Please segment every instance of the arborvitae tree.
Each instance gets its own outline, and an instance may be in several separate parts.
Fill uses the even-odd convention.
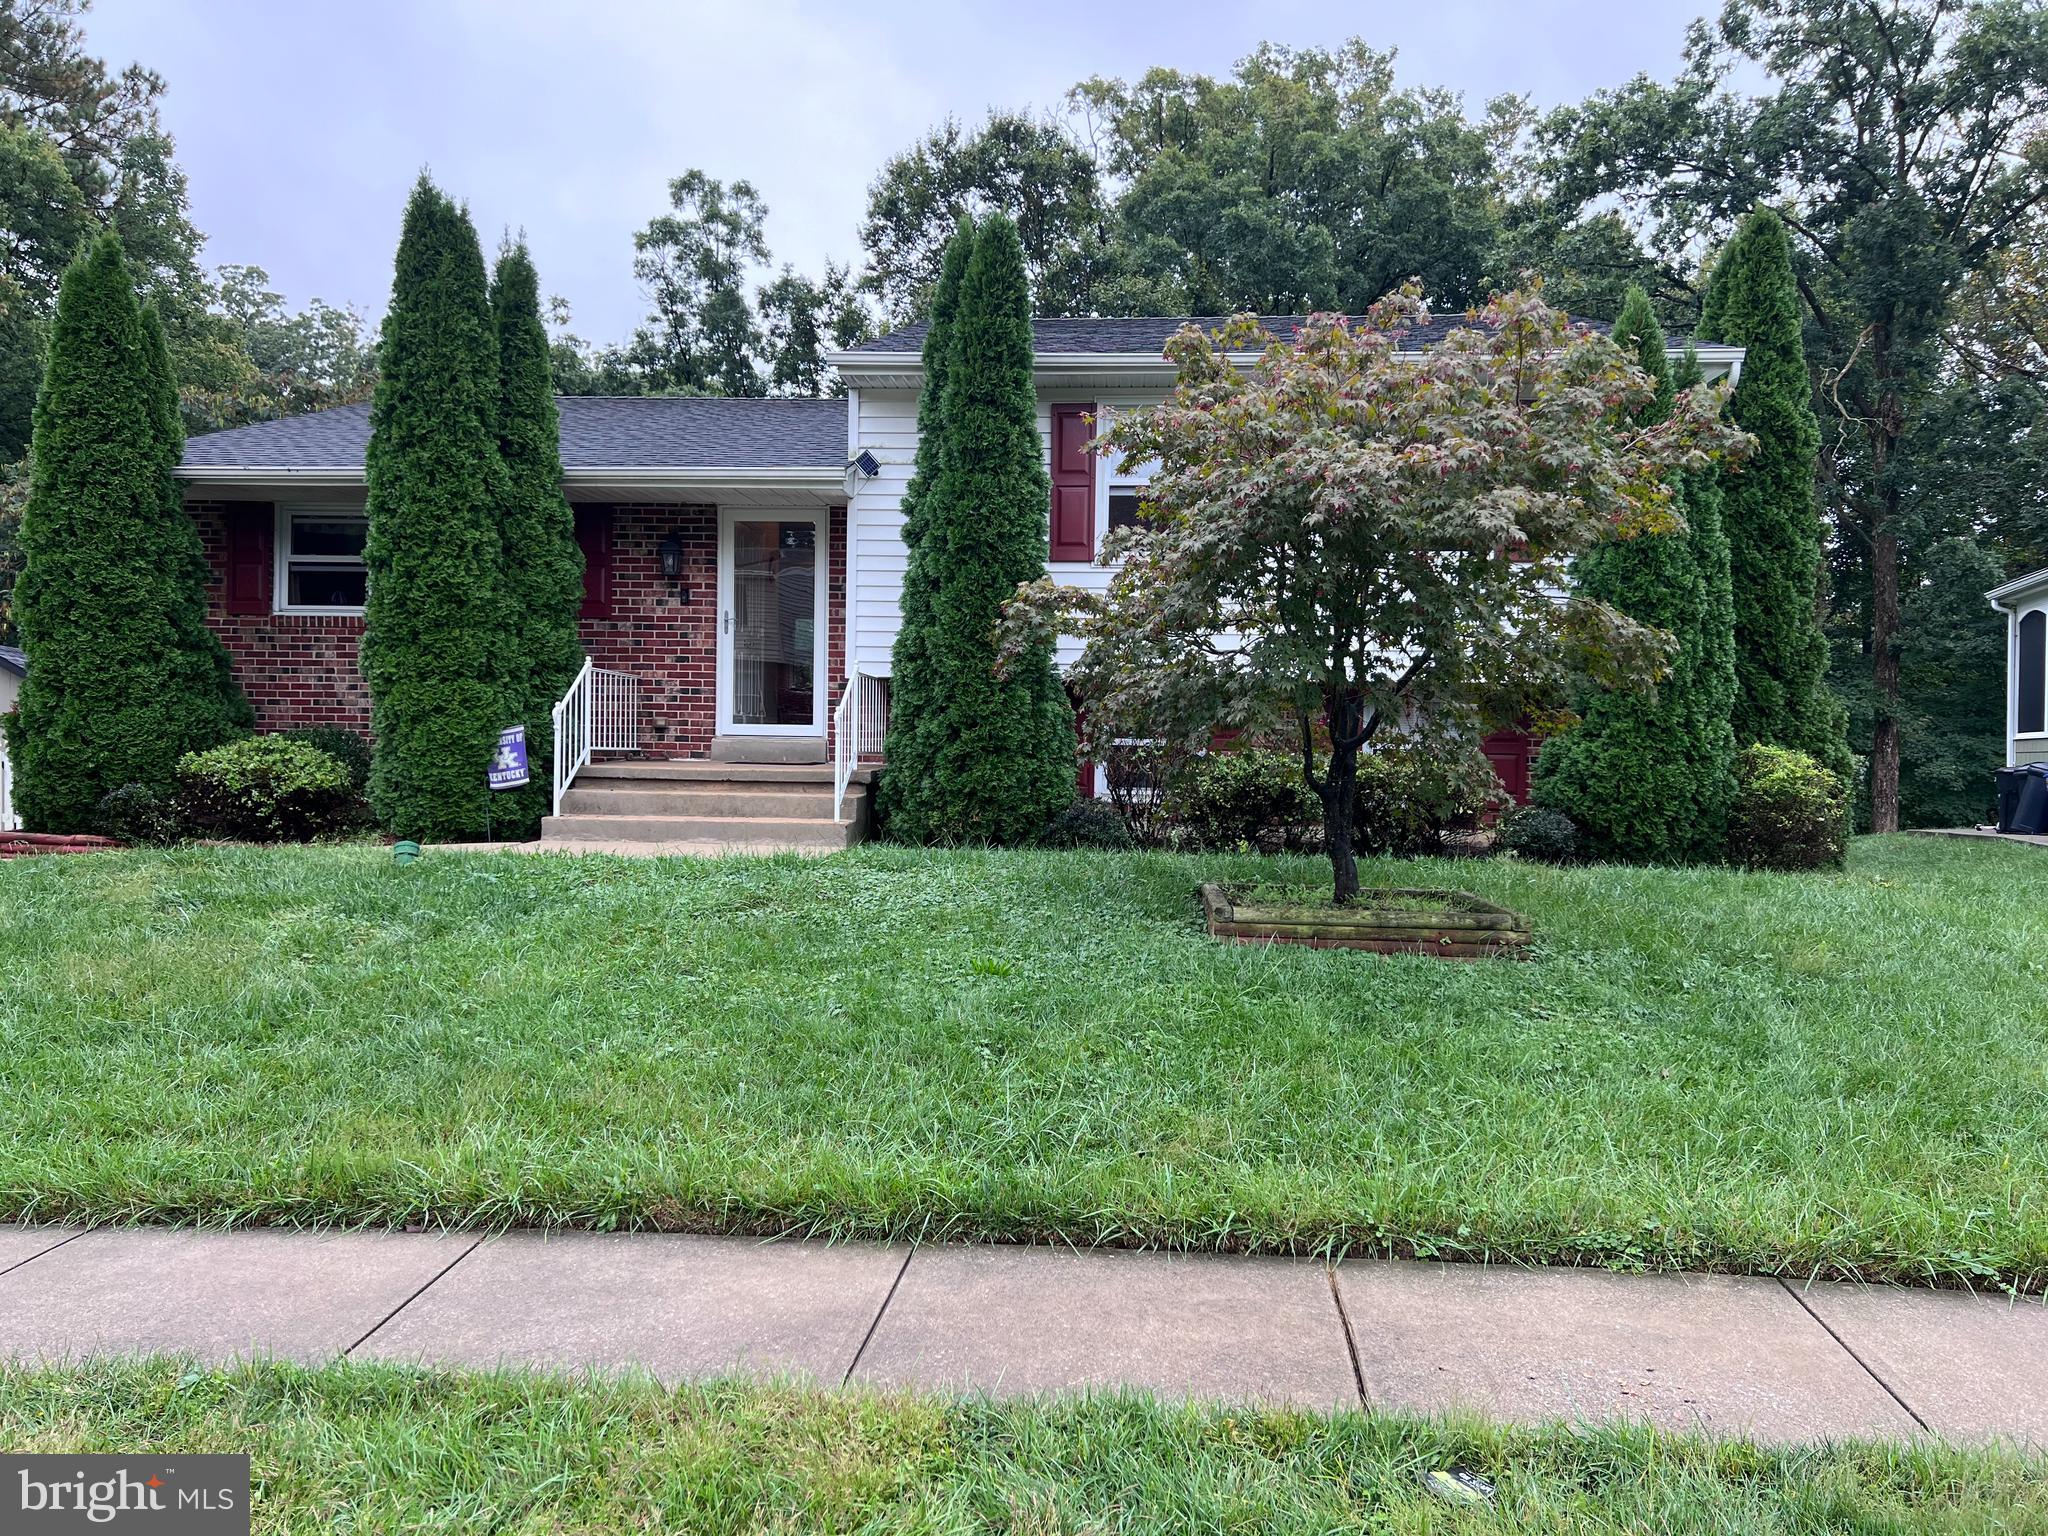
[[[1843,708],[1826,686],[1827,648],[1816,611],[1822,545],[1814,484],[1820,432],[1813,408],[1790,245],[1782,221],[1766,209],[1749,215],[1719,258],[1704,295],[1700,333],[1705,339],[1748,349],[1731,407],[1735,422],[1758,439],[1755,453],[1724,479],[1725,524],[1731,551],[1738,691],[1732,722],[1740,745],[1761,742],[1806,752],[1850,782],[1852,773]]]
[[[931,706],[935,685],[928,661],[928,635],[932,614],[933,557],[926,547],[927,505],[949,439],[943,425],[946,383],[952,358],[953,324],[974,239],[973,224],[962,218],[946,248],[922,350],[922,382],[917,414],[918,442],[913,470],[901,500],[902,536],[907,555],[898,632],[892,648],[891,710],[885,755],[888,761],[929,760],[937,750],[915,740],[922,732],[943,730],[944,714]],[[908,775],[884,774],[878,787],[878,811],[885,826],[894,814],[899,790],[908,786]]]
[[[1537,765],[1535,795],[1542,802],[1567,812],[1580,827],[1582,849],[1595,858],[1642,862],[1683,862],[1715,857],[1720,851],[1732,781],[1733,740],[1728,721],[1729,616],[1713,604],[1711,572],[1718,560],[1725,595],[1725,542],[1710,485],[1693,475],[1673,486],[1675,509],[1688,520],[1684,531],[1619,530],[1578,559],[1574,575],[1585,592],[1641,622],[1670,632],[1677,647],[1654,694],[1604,689],[1582,701],[1582,721],[1546,744]],[[1644,290],[1631,286],[1612,335],[1659,384],[1658,396],[1641,414],[1646,425],[1669,414],[1674,388],[1662,332]]]
[[[999,214],[980,224],[962,282],[941,411],[946,444],[920,510],[931,610],[926,642],[929,689],[895,697],[892,708],[924,715],[902,738],[904,755],[889,758],[891,833],[912,841],[1015,843],[1034,836],[1073,798],[1076,757],[1072,712],[1054,668],[1049,641],[1013,657],[998,675],[995,627],[1018,585],[1043,578],[1048,557],[1049,482],[1036,420],[1029,299],[1022,248],[1014,224]]]
[[[583,592],[583,558],[575,537],[573,513],[563,493],[557,406],[552,390],[548,338],[541,318],[537,274],[524,242],[506,246],[494,270],[491,293],[498,347],[497,436],[507,480],[501,523],[507,640],[504,653],[507,720],[526,725],[533,780],[525,790],[498,792],[493,801],[493,830],[496,835],[532,835],[549,805],[549,787],[543,765],[552,760],[551,710],[577,676],[583,660],[578,618]]]
[[[32,661],[10,731],[19,813],[32,829],[61,832],[90,829],[101,796],[128,783],[168,786],[180,756],[217,745],[249,727],[252,713],[232,681],[226,652],[205,624],[205,562],[173,472],[182,450],[176,396],[159,323],[139,306],[120,240],[102,235],[64,275],[34,417],[32,482],[21,537],[24,562],[15,597],[23,643]]]
[[[367,461],[369,590],[362,653],[377,747],[370,788],[373,807],[386,828],[402,837],[454,840],[486,837],[494,811],[485,778],[498,734],[509,721],[503,681],[510,642],[505,633],[500,515],[508,496],[495,428],[498,348],[481,250],[470,217],[422,176],[411,197],[397,254],[392,300],[384,320]]]
[[[1701,779],[1695,788],[1695,804],[1708,854],[1718,852],[1736,786],[1734,772],[1737,747],[1732,720],[1737,691],[1731,559],[1720,470],[1710,469],[1678,474],[1689,545],[1700,584],[1702,602],[1690,700],[1691,714],[1683,730],[1701,767]],[[1694,346],[1689,342],[1673,378],[1674,391],[1690,390],[1704,379]]]

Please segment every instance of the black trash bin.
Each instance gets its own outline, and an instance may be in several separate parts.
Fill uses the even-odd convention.
[[[2000,771],[1999,780],[1999,831],[2027,836],[2048,834],[2048,764],[2036,763]]]
[[[2012,820],[2017,809],[2021,788],[2027,775],[2024,767],[2009,766],[1996,769],[1996,803],[1995,824],[1998,831],[2002,833],[2010,831]]]

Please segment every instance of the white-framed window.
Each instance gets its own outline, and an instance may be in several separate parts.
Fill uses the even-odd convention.
[[[331,614],[360,614],[365,610],[367,574],[364,553],[368,515],[359,507],[280,504],[277,510],[275,608],[280,613]]]

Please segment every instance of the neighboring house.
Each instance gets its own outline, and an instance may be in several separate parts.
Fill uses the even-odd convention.
[[[2007,766],[2048,761],[2048,570],[2040,570],[2006,583],[1986,594],[1989,602],[2007,618]]]
[[[630,763],[598,762],[566,793],[557,832],[623,838],[625,809],[650,806],[658,784],[690,784],[694,802],[676,789],[634,836],[703,841],[726,837],[735,818],[789,822],[798,798],[833,817],[862,794],[863,763],[879,757],[905,566],[900,500],[914,462],[923,325],[910,325],[830,358],[848,392],[839,400],[567,397],[560,400],[563,476],[587,562],[583,641],[598,673],[590,687],[590,730],[600,756],[709,760],[738,767],[633,771]],[[324,722],[367,730],[370,706],[356,659],[363,599],[364,464],[369,407],[358,405],[191,438],[180,469],[214,569],[211,610],[264,730]],[[1175,377],[1162,349],[1184,318],[1037,320],[1034,371],[1051,484],[1050,571],[1064,582],[1104,586],[1110,577],[1094,556],[1107,530],[1135,519],[1146,469],[1090,454],[1085,447],[1114,413],[1162,401]],[[1487,748],[1517,798],[1527,794],[1528,743],[1509,732]],[[749,797],[739,818],[727,816],[740,784],[824,785],[823,796]],[[1707,347],[1700,354],[1709,377],[1734,376],[1742,349]],[[1414,332],[1425,344],[1466,321],[1453,316]],[[1267,326],[1282,335],[1299,317],[1272,317]]]
[[[26,657],[20,648],[0,646],[0,715],[4,715],[16,708],[22,680],[26,673]],[[0,831],[19,830],[20,822],[13,806],[12,785],[12,772],[4,733],[0,733]]]

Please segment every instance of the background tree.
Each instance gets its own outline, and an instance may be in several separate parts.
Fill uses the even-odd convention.
[[[30,828],[56,832],[88,830],[102,796],[127,783],[167,787],[179,756],[219,744],[250,724],[250,709],[232,685],[226,652],[205,625],[205,560],[172,473],[183,446],[161,324],[140,306],[118,237],[103,234],[63,278],[35,420],[32,477],[21,537],[25,561],[15,597],[23,640],[35,658],[9,729],[20,813]]]
[[[1757,206],[1788,208],[1816,396],[1822,408],[1821,483],[1835,531],[1834,605],[1857,623],[1869,686],[1872,824],[1884,831],[1897,825],[1901,747],[1901,595],[1921,552],[1908,544],[1906,485],[1918,478],[1901,459],[1934,390],[1950,303],[1979,268],[2023,244],[2048,188],[2048,10],[2029,0],[1727,0],[1716,26],[1694,28],[1685,71],[1670,86],[1642,79],[1556,114],[1545,126],[1546,181],[1561,204],[1592,210],[1620,200],[1659,251],[1682,255],[1712,241]],[[1763,92],[1738,96],[1730,82],[1763,74]]]
[[[1746,347],[1746,356],[1730,409],[1737,424],[1757,438],[1757,451],[1725,484],[1725,515],[1733,570],[1736,697],[1732,719],[1738,745],[1761,743],[1804,751],[1848,784],[1854,781],[1843,710],[1826,686],[1827,646],[1819,624],[1821,539],[1814,480],[1820,435],[1812,407],[1789,244],[1782,222],[1768,210],[1749,215],[1716,264],[1706,289],[1700,328],[1705,339]]]
[[[1030,301],[1022,247],[1010,220],[996,213],[980,222],[962,278],[940,420],[943,437],[934,479],[923,495],[918,543],[931,600],[924,647],[930,692],[893,697],[887,801],[891,834],[906,841],[1015,843],[1034,837],[1073,799],[1076,764],[1072,712],[1053,666],[1050,638],[1019,646],[998,674],[994,633],[1005,603],[1021,585],[1042,577],[1047,562],[1050,485],[1036,422]],[[913,709],[922,718],[899,738],[892,717]]]
[[[671,211],[656,217],[634,237],[634,272],[647,292],[653,310],[627,350],[645,377],[646,393],[713,393],[744,396],[764,393],[754,359],[759,340],[746,286],[749,271],[769,258],[762,227],[767,211],[751,184],[741,179],[728,185],[692,168],[670,182]]]
[[[930,657],[934,583],[945,563],[940,548],[927,542],[928,505],[952,439],[944,421],[949,377],[954,359],[954,327],[962,285],[974,245],[974,226],[963,218],[946,248],[922,348],[915,459],[900,505],[906,566],[899,606],[899,625],[892,649],[890,717],[884,758],[889,762],[933,762],[939,758],[947,725],[940,680],[934,673]],[[898,793],[909,794],[909,777],[884,774],[876,791],[880,820],[887,826],[895,813]]]
[[[1624,535],[1675,531],[1668,477],[1738,443],[1705,389],[1680,397],[1668,419],[1645,427],[1630,418],[1655,399],[1655,383],[1607,338],[1577,330],[1530,295],[1511,292],[1420,356],[1398,357],[1402,332],[1421,311],[1413,289],[1381,302],[1360,328],[1318,319],[1296,340],[1269,344],[1255,370],[1239,369],[1228,354],[1261,338],[1248,316],[1214,336],[1186,329],[1169,344],[1179,382],[1163,407],[1118,415],[1107,441],[1128,458],[1157,461],[1143,526],[1114,536],[1107,552],[1125,557],[1105,596],[1042,581],[1021,593],[1006,627],[1015,642],[1066,631],[1087,642],[1070,677],[1091,717],[1166,740],[1204,742],[1218,725],[1253,726],[1283,711],[1298,734],[1304,779],[1320,799],[1336,900],[1350,900],[1360,889],[1352,842],[1358,752],[1390,721],[1416,720],[1425,745],[1465,734],[1556,690],[1576,671],[1612,684],[1646,684],[1666,658],[1670,639],[1583,592],[1569,592],[1568,563],[1620,526]],[[1216,645],[1220,615],[1236,639]]]
[[[509,659],[499,517],[510,496],[497,438],[498,346],[481,251],[469,216],[422,176],[407,205],[383,334],[366,463],[369,590],[361,654],[378,748],[369,791],[379,821],[400,837],[441,840],[487,837],[492,811],[484,778],[498,734],[509,722],[503,675]]]
[[[550,808],[551,786],[540,766],[552,761],[552,709],[578,675],[584,658],[579,626],[584,560],[575,538],[574,517],[562,489],[558,412],[551,381],[548,337],[542,321],[537,274],[525,244],[517,241],[502,249],[492,278],[491,299],[498,353],[497,440],[505,471],[505,499],[500,520],[505,640],[502,652],[506,722],[526,725],[532,781],[524,790],[498,792],[493,803],[494,833],[531,837]]]
[[[1653,690],[1593,688],[1580,703],[1581,721],[1545,743],[1536,769],[1536,800],[1566,812],[1580,829],[1581,849],[1594,858],[1639,862],[1690,862],[1720,857],[1733,788],[1734,735],[1729,723],[1734,679],[1732,614],[1728,606],[1728,551],[1712,476],[1676,475],[1674,500],[1687,521],[1668,531],[1619,529],[1584,552],[1573,568],[1578,590],[1643,624],[1671,634],[1675,648]],[[1675,395],[1664,335],[1645,290],[1631,287],[1611,336],[1655,385],[1655,396],[1634,415],[1637,424],[1650,425],[1668,416]]]
[[[1107,210],[1095,161],[1059,123],[1013,112],[995,112],[971,134],[952,118],[886,163],[871,187],[860,239],[868,260],[863,282],[897,324],[926,314],[958,217],[1001,211],[1015,224],[1025,257],[1034,314],[1063,315],[1102,311],[1093,287],[1102,258]],[[1109,312],[1134,312],[1112,305]]]
[[[786,263],[776,279],[759,290],[757,300],[770,391],[776,395],[817,398],[842,391],[823,356],[828,349],[848,349],[873,335],[872,319],[858,298],[850,269],[827,260],[823,279],[814,280],[797,273]]]

